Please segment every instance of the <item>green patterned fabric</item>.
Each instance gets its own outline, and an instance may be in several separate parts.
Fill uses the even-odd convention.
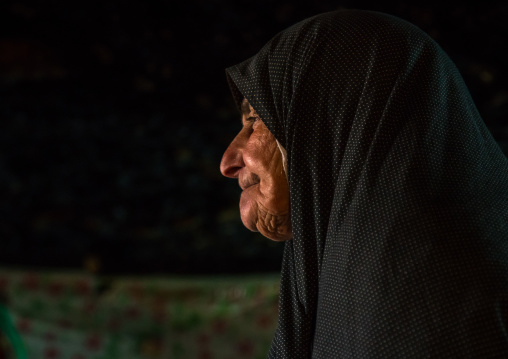
[[[5,270],[0,270],[0,288],[7,300],[7,307],[27,350],[28,358],[39,359],[139,359],[172,358],[176,359],[249,358],[265,358],[276,326],[279,283],[277,275],[230,277],[210,277],[166,278],[144,277],[135,278],[117,277],[96,277],[88,274]]]

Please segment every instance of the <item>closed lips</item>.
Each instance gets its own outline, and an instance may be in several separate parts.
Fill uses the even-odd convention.
[[[241,185],[239,186],[243,189],[241,190],[244,190],[260,182],[255,182],[257,183],[249,183],[246,185],[239,184]]]

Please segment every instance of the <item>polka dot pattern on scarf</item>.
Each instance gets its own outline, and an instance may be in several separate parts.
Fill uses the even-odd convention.
[[[286,243],[282,266],[278,327],[269,352],[269,358],[373,358],[508,358],[507,318],[508,310],[508,162],[482,120],[456,67],[439,46],[426,34],[406,21],[381,13],[356,10],[346,10],[321,14],[305,20],[276,35],[255,56],[225,71],[237,105],[245,96],[286,152],[294,238]]]

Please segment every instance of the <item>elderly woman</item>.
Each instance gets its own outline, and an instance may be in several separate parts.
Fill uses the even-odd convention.
[[[282,268],[278,327],[270,349],[269,358],[508,358],[508,161],[485,126],[456,67],[438,45],[418,28],[393,16],[368,11],[337,11],[311,17],[276,35],[256,56],[225,70],[233,95],[242,114],[242,129],[222,156],[221,171],[225,176],[237,179],[243,190],[240,200],[241,219],[246,227],[276,241],[286,241]]]

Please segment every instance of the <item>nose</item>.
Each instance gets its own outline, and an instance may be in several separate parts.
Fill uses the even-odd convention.
[[[245,165],[243,159],[243,147],[242,142],[238,135],[232,142],[226,150],[222,158],[220,166],[220,170],[223,175],[230,178],[238,178],[239,172]]]

